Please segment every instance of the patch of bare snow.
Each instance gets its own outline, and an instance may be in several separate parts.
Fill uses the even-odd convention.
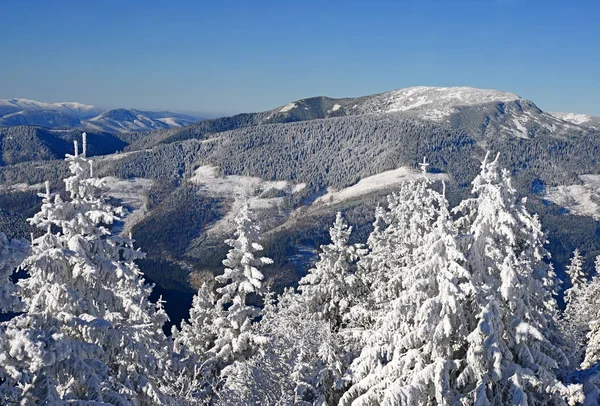
[[[439,121],[454,113],[456,107],[461,106],[481,104],[495,101],[504,102],[518,100],[519,96],[515,94],[492,90],[463,87],[427,87],[421,86],[397,90],[373,96],[362,106],[363,113],[386,113],[412,111],[416,111],[424,118]]]
[[[265,210],[282,207],[284,203],[284,197],[261,198],[262,193],[272,189],[283,191],[287,196],[301,191],[305,186],[305,184],[295,184],[285,181],[265,181],[257,177],[233,175],[221,177],[217,176],[218,167],[205,165],[196,169],[189,181],[200,186],[201,190],[210,196],[217,197],[234,198],[234,202],[232,208],[229,213],[210,227],[207,231],[210,233],[220,233],[229,231],[233,225],[233,221],[243,202],[247,202],[252,210]]]
[[[44,190],[45,186],[45,184],[44,183],[40,183],[31,185],[28,184],[23,182],[24,183],[20,183],[11,185],[0,185],[0,190],[4,191],[8,191],[12,192],[15,191],[21,192],[33,190]]]
[[[172,127],[181,127],[181,124],[176,121],[175,118],[171,117],[166,117],[168,118],[160,118],[156,120],[159,121]]]
[[[583,114],[574,113],[552,112],[554,113],[550,113],[550,114],[563,120],[569,122],[579,125],[583,124],[587,122],[591,121],[591,117],[587,115]]]
[[[337,191],[328,188],[328,193],[315,200],[314,204],[326,204],[328,205],[337,203],[359,196],[368,194],[376,191],[394,186],[423,175],[419,171],[404,167],[401,167],[396,169],[387,171],[368,177],[362,179],[354,185]],[[429,178],[439,180],[447,179],[447,174],[425,174]]]
[[[293,102],[286,105],[279,110],[279,112],[286,112],[291,110],[298,106],[294,103]]]
[[[107,177],[105,183],[107,190],[107,196],[120,200],[121,204],[127,207],[129,210],[119,224],[116,224],[116,232],[125,237],[134,226],[144,218],[147,212],[147,193],[154,184],[153,180],[142,178],[132,178],[126,180],[114,177]]]
[[[593,217],[593,218],[600,221],[600,175],[581,175],[580,178],[584,183],[583,185],[570,185],[566,186],[562,185],[557,187],[550,188],[546,194],[546,198],[556,204],[568,210],[573,214]]]
[[[518,137],[527,139],[529,138],[527,126],[526,128],[527,121],[526,118],[519,116],[516,117],[514,117],[512,121],[516,128],[516,132],[514,129],[511,129],[512,133]]]

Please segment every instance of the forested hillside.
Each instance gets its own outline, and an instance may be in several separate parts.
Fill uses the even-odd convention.
[[[127,208],[126,230],[130,231],[148,257],[139,263],[149,279],[157,283],[164,293],[190,297],[195,288],[194,280],[204,280],[220,272],[220,260],[227,248],[223,241],[232,233],[232,216],[246,198],[263,228],[265,251],[276,263],[266,267],[264,273],[279,293],[286,286],[295,286],[315,260],[317,247],[327,242],[327,226],[340,210],[354,227],[356,240],[365,239],[372,229],[373,207],[385,202],[385,196],[413,177],[418,163],[426,156],[430,174],[445,176],[446,195],[452,208],[467,196],[486,151],[500,154],[500,163],[509,170],[520,196],[528,196],[527,207],[538,214],[548,234],[549,248],[559,278],[566,279],[564,269],[573,250],[579,247],[584,255],[584,270],[593,273],[593,259],[600,251],[595,213],[600,213],[594,186],[582,180],[600,173],[598,130],[544,113],[536,105],[513,94],[465,88],[412,88],[355,99],[314,98],[297,101],[270,111],[204,121],[185,127],[146,133],[88,134],[88,155],[105,155],[94,160],[95,174],[148,185],[139,189],[117,190],[121,182],[107,193]],[[9,226],[8,235],[25,239],[33,230],[25,220],[38,210],[43,183],[48,180],[55,191],[65,194],[62,180],[68,172],[66,164],[58,159],[69,150],[75,131],[58,131],[26,126],[1,129],[5,165],[0,168],[0,223]],[[166,306],[176,322],[186,313],[186,305]],[[585,188],[587,201],[580,200],[575,188]],[[556,187],[563,194],[554,199]]]
[[[232,236],[226,240],[218,276],[199,281],[188,317],[165,334],[163,328],[168,319],[164,298],[151,299],[154,287],[145,283],[139,265],[145,256],[131,237],[121,237],[109,231],[127,212],[107,199],[110,178],[97,178],[93,159],[87,157],[85,133],[81,151],[76,140],[73,155],[67,155],[63,197],[45,183],[41,206],[28,222],[38,231],[28,240],[0,238],[0,398],[8,403],[45,404],[88,403],[98,404],[323,405],[550,405],[598,404],[599,396],[598,277],[587,278],[580,250],[575,250],[566,269],[568,290],[561,292],[538,216],[529,211],[513,185],[510,171],[500,167],[500,154],[484,156],[466,197],[452,209],[447,199],[446,180],[433,181],[427,161],[379,205],[368,207],[374,219],[369,233],[357,239],[341,212],[337,212],[326,241],[296,288],[276,293],[263,271],[280,266],[262,248],[263,233],[248,198],[234,211]],[[175,224],[190,226],[211,221],[210,203],[199,201],[195,189],[176,188],[185,203],[198,206],[181,214],[162,198],[166,231]],[[161,238],[151,230],[144,231],[164,253],[168,240],[193,236],[183,229]],[[11,277],[16,267],[25,275],[16,281]],[[556,300],[564,300],[566,309],[560,309]],[[167,222],[182,214],[180,221]]]

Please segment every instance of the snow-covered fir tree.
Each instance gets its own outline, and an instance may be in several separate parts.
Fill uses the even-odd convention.
[[[330,323],[310,312],[307,303],[291,290],[287,290],[276,300],[266,299],[261,322],[255,325],[256,333],[268,340],[262,349],[245,362],[238,362],[232,365],[223,389],[220,393],[218,403],[224,405],[289,405],[306,406],[332,404],[326,403],[331,384],[327,366],[334,362],[330,359],[333,336],[330,327]]]
[[[456,404],[458,397],[454,379],[461,363],[461,350],[464,346],[467,318],[467,299],[472,290],[469,273],[464,269],[464,259],[456,244],[456,234],[444,196],[430,188],[431,182],[424,176],[405,185],[401,194],[392,195],[392,227],[399,227],[386,235],[397,241],[401,238],[401,248],[404,256],[390,272],[396,272],[388,278],[397,282],[393,291],[373,293],[383,296],[379,300],[379,313],[371,330],[367,332],[369,338],[360,355],[350,367],[350,375],[345,378],[352,383],[339,405],[409,405]],[[376,240],[389,245],[385,238],[378,236]],[[400,228],[407,234],[400,237]],[[376,226],[373,233],[381,233]]]
[[[569,264],[566,268],[566,272],[569,277],[571,287],[565,291],[565,297],[564,299],[567,306],[573,301],[573,297],[578,293],[583,285],[587,282],[585,273],[583,271],[583,259],[578,249],[575,250]]]
[[[596,276],[594,276],[590,282],[580,287],[578,294],[573,301],[569,314],[571,319],[578,327],[587,324],[586,339],[583,340],[586,346],[584,359],[582,365],[583,369],[598,368],[598,362],[600,359],[600,254],[596,259],[595,264]],[[600,378],[597,382],[600,383]]]
[[[206,283],[202,286],[194,298],[189,321],[182,322],[181,330],[173,329],[175,350],[181,357],[190,380],[196,388],[196,395],[206,398],[214,397],[216,388],[221,385],[227,374],[230,365],[236,362],[246,362],[265,340],[251,327],[260,313],[260,309],[248,303],[248,294],[264,295],[264,289],[262,284],[263,276],[259,268],[273,262],[270,258],[255,256],[263,249],[259,242],[260,238],[259,229],[251,217],[249,206],[245,201],[235,219],[236,229],[233,238],[225,241],[231,248],[223,262],[225,266],[224,273],[215,278],[218,285],[215,296]]]
[[[26,241],[22,241],[15,239],[9,241],[7,237],[4,233],[0,232],[0,318],[2,313],[20,311],[21,304],[16,294],[17,289],[11,277],[16,268],[18,267],[28,254],[30,249],[30,244]]]
[[[216,302],[218,315],[213,322],[215,337],[214,345],[209,351],[217,357],[228,362],[239,359],[247,359],[256,349],[255,337],[252,333],[251,324],[260,314],[260,309],[248,303],[247,298],[249,294],[261,295],[265,292],[262,284],[263,276],[259,268],[272,263],[271,258],[255,256],[264,249],[259,243],[260,237],[259,228],[252,219],[248,203],[246,201],[235,218],[236,230],[233,238],[225,241],[231,248],[223,262],[225,269],[223,274],[216,276],[216,280],[221,286],[216,289],[219,296]]]
[[[85,157],[85,132],[81,156],[75,142],[75,154],[66,156],[71,176],[65,180],[66,200],[51,193],[47,184],[41,209],[29,222],[44,233],[32,241],[32,255],[22,264],[30,277],[19,281],[19,295],[23,301],[25,314],[12,319],[6,327],[5,335],[9,338],[1,355],[13,367],[6,382],[10,395],[34,404],[62,404],[84,401],[96,404],[162,404],[168,402],[170,357],[162,327],[167,318],[162,308],[148,301],[152,287],[145,284],[134,260],[143,254],[132,248],[132,241],[112,236],[108,228],[123,211],[108,204],[102,194],[103,180],[92,177],[92,161]]]
[[[319,259],[303,278],[299,281],[299,289],[301,294],[296,297],[303,302],[307,313],[301,316],[307,320],[321,320],[326,324],[327,339],[319,350],[322,357],[323,367],[312,371],[318,374],[310,380],[319,382],[319,388],[327,404],[335,404],[340,394],[339,388],[335,388],[336,383],[349,363],[355,355],[356,349],[351,339],[344,330],[348,328],[348,321],[354,323],[356,316],[347,314],[351,308],[360,306],[367,292],[366,286],[359,274],[357,263],[366,252],[361,244],[349,244],[352,228],[343,219],[342,214],[338,212],[335,220],[329,231],[332,243],[326,245],[322,245]]]
[[[467,338],[466,365],[457,378],[458,387],[465,395],[464,402],[477,405],[526,405],[564,404],[575,401],[580,394],[576,387],[566,387],[557,378],[557,374],[567,363],[566,357],[552,340],[556,305],[551,295],[552,283],[549,266],[543,260],[549,255],[543,247],[545,241],[539,220],[527,212],[523,201],[518,201],[507,171],[498,169],[498,157],[492,161],[487,154],[481,166],[481,172],[473,182],[473,192],[477,197],[461,202],[456,211],[464,215],[458,223],[465,234],[464,240],[467,263],[474,287],[473,303],[469,312],[476,319],[468,326],[471,330]]]
[[[360,244],[348,244],[352,229],[343,219],[342,214],[338,211],[335,221],[329,231],[332,243],[321,246],[320,258],[304,277],[299,281],[299,289],[308,306],[310,312],[314,313],[331,324],[333,330],[337,331],[341,328],[344,316],[355,300],[356,296],[360,295],[365,289],[357,275],[357,261],[365,251]]]

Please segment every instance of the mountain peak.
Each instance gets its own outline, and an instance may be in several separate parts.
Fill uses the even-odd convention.
[[[323,117],[346,115],[406,112],[415,112],[422,118],[439,121],[446,118],[456,111],[456,107],[492,103],[510,102],[522,99],[517,94],[493,90],[468,87],[438,87],[416,86],[363,97],[336,99],[324,97],[317,97],[291,102],[272,111],[273,113],[293,116],[310,114]]]

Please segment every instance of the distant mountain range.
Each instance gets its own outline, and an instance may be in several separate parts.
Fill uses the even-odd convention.
[[[47,103],[24,99],[6,99],[0,101],[0,127],[7,127],[25,125],[41,126],[51,129],[66,129],[77,128],[116,133],[134,132],[181,127],[199,121],[199,118],[187,115],[169,112],[155,112],[130,109],[119,109],[105,110],[89,105],[73,102]]]

